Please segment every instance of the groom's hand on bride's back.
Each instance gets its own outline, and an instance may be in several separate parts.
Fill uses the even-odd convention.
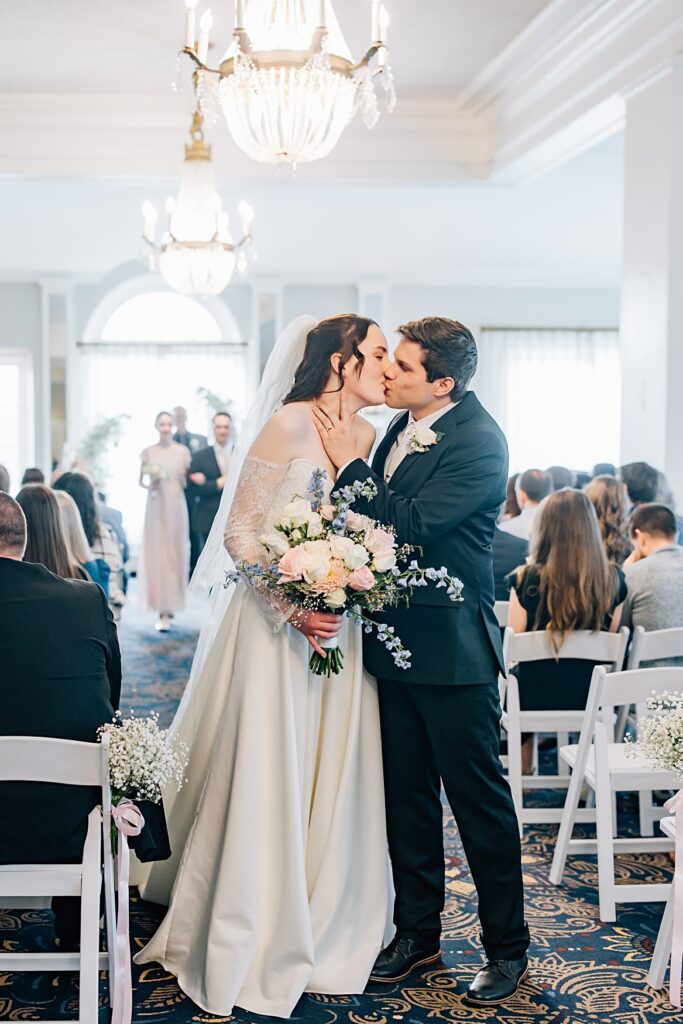
[[[330,639],[336,637],[340,630],[343,620],[342,616],[321,612],[310,611],[295,617],[291,622],[306,638],[315,651],[325,658],[327,652],[318,644],[318,639]]]

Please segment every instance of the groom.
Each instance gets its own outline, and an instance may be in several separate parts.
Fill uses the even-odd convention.
[[[397,608],[381,614],[412,653],[411,669],[400,669],[374,635],[365,638],[365,664],[378,681],[381,718],[388,836],[396,894],[394,939],[378,956],[370,980],[389,983],[403,980],[416,968],[438,960],[445,884],[440,785],[445,787],[476,887],[486,962],[469,987],[465,1000],[478,1007],[498,1004],[514,994],[528,970],[519,834],[510,792],[499,763],[499,709],[497,678],[503,667],[499,628],[495,617],[491,548],[496,518],[504,498],[508,463],[505,436],[468,387],[477,367],[477,347],[471,332],[458,322],[434,316],[400,326],[401,341],[385,371],[386,404],[405,411],[394,419],[371,464],[356,457],[351,421],[341,400],[338,417],[315,410],[320,436],[332,463],[339,468],[338,488],[372,477],[379,491],[375,499],[356,501],[354,509],[395,527],[398,541],[422,547],[421,566],[445,567],[464,582],[462,603],[452,603],[444,590],[430,587],[415,591],[410,608]]]

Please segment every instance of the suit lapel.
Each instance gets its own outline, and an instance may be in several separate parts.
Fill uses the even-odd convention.
[[[391,423],[372,460],[372,469],[383,479],[386,460],[391,449],[398,435],[408,422],[408,413],[405,412],[398,415]]]
[[[442,445],[450,442],[457,431],[457,424],[470,416],[470,403],[468,399],[472,393],[468,393],[461,402],[438,419],[432,427],[435,433],[441,433],[445,436],[424,451],[411,453],[405,456],[389,480],[390,486],[395,487],[414,470],[419,468],[422,473],[429,467],[431,463],[439,458],[442,451]]]

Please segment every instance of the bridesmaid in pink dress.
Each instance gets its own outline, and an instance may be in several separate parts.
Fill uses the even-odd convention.
[[[145,449],[141,454],[140,485],[148,490],[145,514],[139,573],[142,599],[146,606],[158,612],[159,618],[155,625],[156,630],[165,632],[169,630],[174,613],[184,608],[189,569],[188,530],[187,508],[184,493],[187,472],[190,464],[190,452],[186,447],[172,440],[173,423],[171,415],[164,411],[156,415],[155,426],[159,434],[159,442]]]

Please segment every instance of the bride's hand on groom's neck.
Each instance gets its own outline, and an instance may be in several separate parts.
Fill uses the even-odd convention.
[[[313,410],[314,421],[324,448],[330,460],[336,468],[340,468],[359,456],[358,433],[354,419],[348,408],[348,402],[343,389],[338,392],[339,397],[337,402],[332,403],[326,402],[326,409],[322,408],[318,403],[314,403]]]

